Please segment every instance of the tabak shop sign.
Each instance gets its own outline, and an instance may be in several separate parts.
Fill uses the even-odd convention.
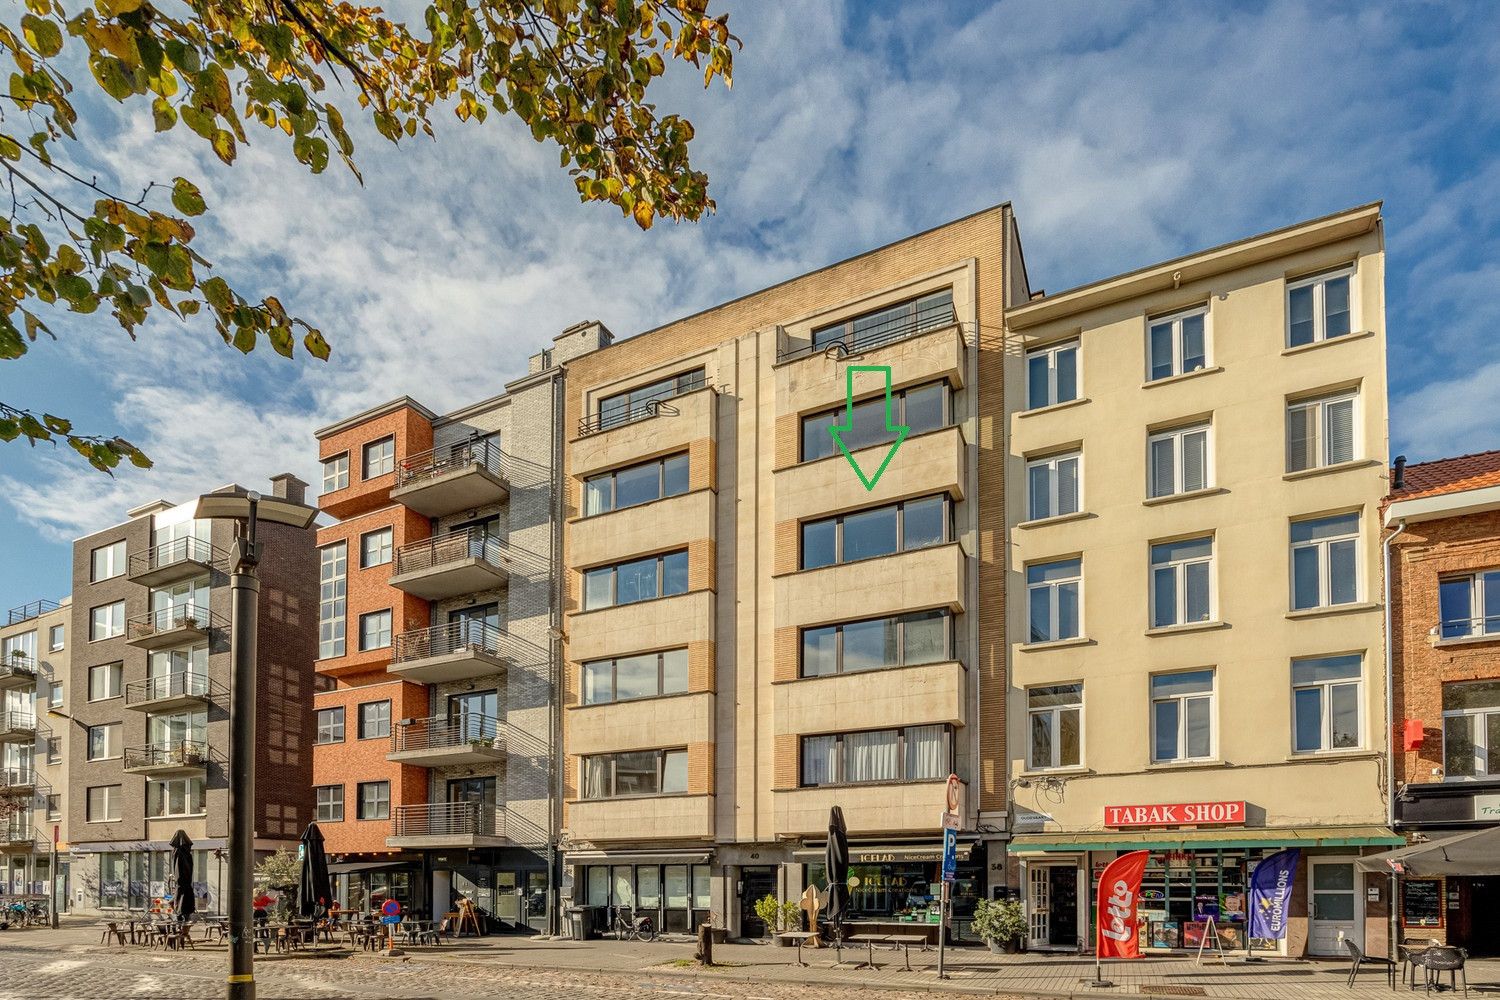
[[[1105,805],[1103,826],[1111,828],[1181,826],[1212,825],[1244,825],[1246,816],[1246,803],[1242,801],[1219,801],[1213,802],[1179,803],[1137,805]]]

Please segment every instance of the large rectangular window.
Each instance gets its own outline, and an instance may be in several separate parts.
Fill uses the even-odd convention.
[[[98,582],[118,576],[126,572],[126,542],[122,540],[94,549],[91,554],[91,582]]]
[[[147,818],[163,818],[202,815],[206,813],[206,785],[202,778],[184,777],[147,782]]]
[[[931,330],[949,326],[956,322],[951,287],[865,313],[853,318],[813,329],[811,338],[814,348],[825,348],[842,343],[850,353],[893,342]]]
[[[588,610],[632,603],[684,593],[688,591],[688,552],[684,550],[630,561],[613,566],[600,567],[584,571],[584,609]]]
[[[386,781],[360,782],[357,787],[357,818],[361,820],[385,820],[390,818],[390,782]]]
[[[1462,638],[1500,633],[1500,569],[1445,578],[1439,581],[1439,600],[1441,637],[1445,639]]]
[[[376,702],[365,703],[358,705],[358,719],[359,739],[389,738],[391,730],[391,703],[388,699]]]
[[[580,761],[583,795],[584,799],[598,799],[614,797],[685,793],[687,789],[687,752],[684,748],[627,752],[583,757]]]
[[[1352,328],[1351,297],[1352,267],[1343,269],[1288,283],[1287,289],[1288,347],[1301,346],[1349,334]]]
[[[346,488],[349,484],[349,457],[348,452],[323,460],[322,464],[323,470],[322,493],[326,494]]]
[[[803,523],[801,527],[801,569],[809,569],[939,545],[950,540],[950,504],[946,494],[922,498]]]
[[[344,656],[346,635],[347,555],[347,542],[338,542],[320,548],[319,647],[319,657],[323,659]]]
[[[1072,401],[1078,398],[1079,381],[1078,374],[1079,343],[1075,340],[1030,350],[1026,355],[1028,390],[1027,405],[1029,409],[1037,409]]]
[[[1347,392],[1330,396],[1294,401],[1287,405],[1286,433],[1287,472],[1295,472],[1353,461],[1356,456],[1357,392]]]
[[[1444,684],[1442,689],[1444,772],[1444,780],[1464,780],[1500,776],[1500,681],[1486,680],[1471,682]]]
[[[342,742],[345,737],[345,709],[341,707],[319,709],[316,714],[316,743],[322,745]]]
[[[1210,459],[1211,450],[1210,427],[1207,423],[1160,431],[1151,435],[1148,440],[1149,478],[1149,495],[1153,498],[1163,497],[1205,489],[1211,485]]]
[[[1291,522],[1292,610],[1300,610],[1354,603],[1360,598],[1357,573],[1360,518],[1358,512]]]
[[[89,787],[86,791],[86,821],[92,823],[119,821],[121,814],[121,785],[110,785]]]
[[[1028,767],[1033,770],[1041,770],[1079,766],[1082,761],[1082,727],[1081,723],[1083,688],[1081,682],[1031,688],[1027,690],[1029,745]]]
[[[1197,538],[1151,545],[1151,621],[1153,629],[1213,620],[1212,591],[1213,536]]]
[[[1207,307],[1199,307],[1190,310],[1150,320],[1148,332],[1148,382],[1190,373],[1204,368],[1208,365]]]
[[[124,634],[124,601],[119,601],[91,609],[90,624],[90,642],[116,637]]]
[[[315,819],[319,822],[341,822],[344,818],[344,786],[340,784],[320,786],[315,787]]]
[[[700,367],[603,398],[598,402],[597,419],[600,430],[632,422],[654,414],[658,406],[665,400],[701,389],[706,385],[705,368]]]
[[[117,722],[91,726],[87,730],[87,741],[86,760],[95,761],[120,758],[122,752],[121,739],[122,724]]]
[[[1214,670],[1208,670],[1154,675],[1151,679],[1153,760],[1159,762],[1208,759],[1213,756]]]
[[[359,619],[359,649],[363,651],[389,647],[392,642],[392,613],[390,609],[362,614]]]
[[[688,690],[688,649],[681,648],[582,663],[582,700],[584,704],[600,704],[683,693]]]
[[[1361,747],[1362,655],[1347,655],[1293,660],[1291,665],[1294,709],[1294,751],[1313,752],[1356,748]]]
[[[89,702],[100,701],[120,697],[123,693],[123,663],[118,662],[89,667],[88,674],[89,693],[88,698]]]
[[[1029,642],[1038,643],[1076,638],[1080,636],[1082,591],[1081,558],[1034,564],[1026,567],[1030,632]]]
[[[1081,455],[1078,451],[1032,459],[1027,463],[1028,521],[1077,513],[1081,510]]]
[[[943,779],[951,770],[950,731],[944,724],[802,737],[801,744],[801,785],[806,786],[928,780]]]
[[[689,457],[686,452],[591,477],[585,480],[584,516],[591,516],[651,502],[660,499],[686,493],[689,488]]]
[[[362,479],[368,480],[394,472],[394,437],[390,436],[364,445],[363,450]]]
[[[801,419],[801,461],[806,462],[830,456],[839,450],[828,429],[850,423],[850,430],[840,432],[845,446],[850,452],[895,440],[895,432],[888,427],[886,416],[886,397],[881,394],[855,404],[850,411],[846,406],[805,416]],[[936,382],[892,392],[890,403],[890,426],[909,426],[909,436],[948,426],[951,422],[949,387],[947,382]]]
[[[811,677],[884,668],[946,661],[952,659],[951,617],[947,611],[936,610],[808,628],[801,633],[801,677]]]

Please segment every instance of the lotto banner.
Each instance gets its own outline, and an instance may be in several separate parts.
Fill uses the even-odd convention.
[[[1250,879],[1250,897],[1249,901],[1250,923],[1249,933],[1251,938],[1274,940],[1285,938],[1287,934],[1288,905],[1300,857],[1300,849],[1291,848],[1266,857],[1255,868]]]
[[[1129,959],[1139,958],[1140,954],[1137,932],[1137,911],[1142,880],[1150,851],[1142,850],[1126,854],[1116,859],[1106,867],[1099,883],[1097,906],[1097,954],[1100,959],[1110,958]]]

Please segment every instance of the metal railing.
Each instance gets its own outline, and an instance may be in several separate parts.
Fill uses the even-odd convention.
[[[395,637],[392,661],[397,664],[467,651],[484,652],[493,655],[505,655],[507,634],[498,627],[476,620],[460,620],[437,626],[405,632]]]
[[[844,356],[898,342],[928,332],[957,324],[956,310],[950,301],[940,304],[919,308],[878,323],[856,329],[854,322],[846,323],[842,332],[835,336],[778,354],[779,363],[833,350]]]
[[[396,575],[426,571],[470,558],[477,558],[503,569],[508,547],[479,526],[445,533],[404,545],[396,551]]]
[[[34,840],[33,827],[29,820],[17,821],[13,819],[6,822],[0,823],[0,842],[11,844],[27,842]]]
[[[625,404],[606,409],[601,407],[594,415],[581,418],[579,425],[580,437],[589,435],[656,416],[664,403],[671,399],[705,388],[709,384],[702,371],[698,370],[689,378],[679,378],[676,383],[648,395],[629,399]]]
[[[135,639],[188,627],[206,629],[216,622],[207,607],[191,604],[164,607],[127,620],[127,638]]]
[[[36,777],[34,769],[26,767],[0,769],[0,794],[12,789],[29,789],[35,787]]]
[[[18,624],[52,611],[58,610],[60,605],[57,601],[48,599],[40,599],[7,611],[7,626]]]
[[[438,448],[409,456],[396,464],[396,488],[432,479],[476,464],[497,475],[502,475],[502,464],[505,456],[497,444],[487,438]]]
[[[1444,639],[1479,637],[1493,635],[1500,635],[1500,616],[1449,619],[1440,622],[1440,637]]]
[[[127,684],[125,691],[125,702],[127,706],[170,698],[187,697],[208,698],[213,692],[213,685],[207,675],[194,671],[168,673]]]
[[[391,752],[402,752],[456,748],[470,744],[489,749],[503,749],[503,742],[499,735],[499,723],[495,718],[472,713],[462,713],[453,717],[443,716],[406,720],[394,727],[391,736]]]
[[[32,713],[16,710],[0,712],[0,732],[29,731],[35,731],[37,724],[36,716]]]
[[[185,562],[191,562],[212,565],[223,553],[205,540],[192,536],[172,540],[152,547],[146,551],[130,556],[128,574],[132,577]]]
[[[14,653],[0,661],[0,680],[11,678],[26,678],[35,683],[37,672],[37,665],[35,659],[24,654]]]
[[[474,802],[456,802],[398,806],[395,819],[395,837],[474,836],[504,836],[504,810],[497,806],[487,806]]]
[[[129,770],[137,768],[178,766],[183,767],[205,767],[209,759],[209,747],[206,742],[186,740],[174,740],[141,747],[126,748],[123,757],[123,768]]]

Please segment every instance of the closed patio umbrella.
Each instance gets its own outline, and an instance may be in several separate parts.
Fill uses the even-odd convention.
[[[194,878],[193,843],[185,831],[178,829],[169,842],[172,849],[171,862],[175,878],[175,887],[173,895],[173,905],[176,915],[184,920],[196,911],[196,899],[193,883]]]
[[[1437,837],[1439,838],[1358,859],[1355,866],[1360,870],[1370,872],[1386,872],[1399,871],[1404,875],[1422,877],[1453,876],[1500,876],[1500,826]]]
[[[836,938],[842,939],[842,922],[847,918],[849,909],[848,883],[849,875],[849,854],[847,830],[841,808],[836,805],[831,808],[827,842],[825,850],[825,866],[828,883],[828,903],[826,912],[829,922],[833,925]]]
[[[298,913],[305,918],[319,918],[327,912],[332,894],[323,837],[319,828],[315,822],[309,823],[301,839],[303,847],[298,895]]]

